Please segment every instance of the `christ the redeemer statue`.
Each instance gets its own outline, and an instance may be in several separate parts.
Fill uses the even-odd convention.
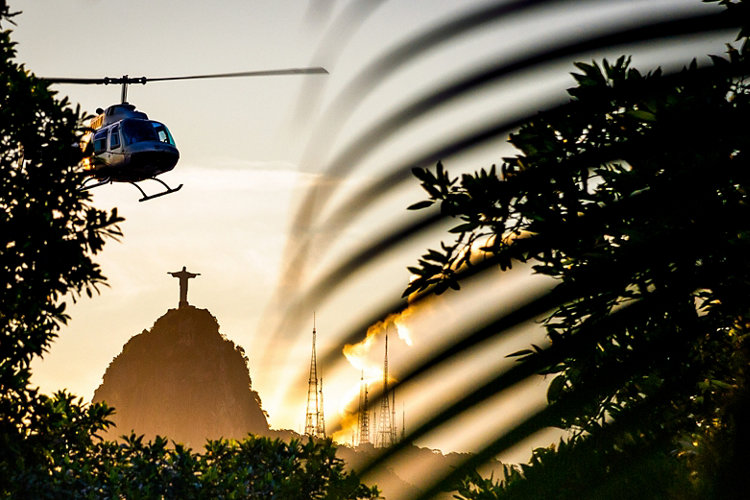
[[[180,295],[179,307],[187,306],[188,304],[187,300],[188,282],[189,279],[200,275],[200,273],[193,273],[186,271],[186,266],[183,266],[182,270],[178,272],[167,272],[172,276],[179,279]]]

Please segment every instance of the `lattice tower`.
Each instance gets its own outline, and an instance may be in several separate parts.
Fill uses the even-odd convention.
[[[376,436],[375,446],[383,448],[391,446],[394,442],[392,419],[392,414],[390,408],[390,399],[388,387],[388,337],[386,332],[385,341],[384,373],[383,382],[383,394],[381,399],[380,414],[378,418],[378,429]]]
[[[360,395],[358,413],[358,425],[357,429],[358,439],[358,445],[369,444],[369,414],[368,391],[368,387],[364,380],[363,371],[362,371],[360,387]]]
[[[403,401],[402,403],[402,427],[401,438],[402,442],[405,437],[405,407]]]
[[[318,432],[318,436],[325,438],[326,436],[325,420],[324,413],[323,390],[323,379],[321,375],[320,379],[319,390],[319,407]]]
[[[395,387],[391,391],[391,443],[394,444],[397,442],[397,425],[395,409],[396,408],[395,395]]]
[[[312,351],[308,384],[307,402],[304,434],[312,437],[325,438],[323,431],[325,425],[321,426],[321,394],[319,390],[316,353],[316,337],[315,316],[314,318],[314,324],[312,332]]]

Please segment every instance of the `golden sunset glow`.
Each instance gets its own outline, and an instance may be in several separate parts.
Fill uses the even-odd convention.
[[[356,344],[346,344],[343,349],[343,353],[351,365],[359,371],[364,373],[366,379],[373,379],[382,378],[382,370],[381,366],[372,361],[368,360],[368,355],[372,348],[378,335],[383,330],[379,327],[383,323],[378,323],[368,329],[365,339]]]
[[[328,2],[330,18],[310,19],[315,8],[288,1],[258,3],[234,0],[207,5],[199,2],[109,2],[37,0],[23,3],[15,32],[19,60],[40,77],[148,76],[149,85],[131,85],[127,101],[168,127],[181,153],[175,169],[159,176],[171,186],[184,184],[182,191],[140,204],[138,191],[126,181],[88,190],[97,208],[116,208],[124,218],[121,242],[110,241],[95,258],[108,282],[94,297],[67,304],[70,319],[44,357],[34,361],[32,382],[48,395],[63,388],[90,401],[109,364],[132,338],[177,304],[177,285],[167,272],[186,266],[201,276],[190,283],[190,304],[211,311],[225,336],[246,352],[253,390],[258,391],[271,428],[303,431],[310,364],[309,318],[317,311],[319,337],[320,371],[324,376],[326,430],[337,441],[348,445],[356,431],[361,379],[373,395],[383,384],[384,336],[389,335],[389,383],[404,378],[409,369],[443,349],[446,341],[486,318],[483,310],[497,310],[532,289],[514,275],[489,279],[432,297],[423,291],[412,293],[404,310],[363,329],[364,319],[396,302],[407,285],[410,270],[425,250],[453,241],[446,231],[453,222],[441,221],[360,265],[303,311],[289,313],[307,286],[333,263],[355,261],[361,246],[416,218],[405,208],[427,197],[417,178],[408,178],[409,162],[452,142],[451,132],[480,130],[484,122],[541,108],[553,91],[563,97],[572,81],[565,61],[548,81],[538,74],[520,75],[513,84],[481,89],[465,99],[446,100],[396,127],[382,138],[371,132],[394,112],[410,109],[459,76],[483,67],[533,36],[544,42],[553,25],[524,18],[463,39],[461,44],[437,44],[430,53],[397,67],[358,101],[351,98],[369,67],[402,41],[435,28],[473,3],[433,2],[428,9],[414,2],[385,2],[333,49],[326,45],[328,25],[347,3]],[[406,415],[407,431],[440,410],[450,391],[458,397],[472,389],[471,377],[481,376],[508,353],[528,347],[530,334],[523,331],[509,348],[470,350],[459,371],[453,364],[443,372],[414,376],[396,390],[396,411]],[[497,163],[514,151],[506,135],[442,159],[454,177]],[[325,66],[329,75],[159,82],[158,77],[302,66]],[[120,85],[53,85],[53,89],[88,113],[121,102]],[[81,57],[81,32],[61,28],[60,20],[73,17],[83,26],[106,26],[107,57]],[[322,186],[339,188],[321,207],[316,220],[298,227],[293,223],[306,194]],[[420,438],[415,444],[445,451],[474,451],[482,443],[463,445],[457,430]],[[375,199],[356,198],[404,164],[402,183]],[[474,265],[487,258],[494,236],[487,236],[464,248]],[[713,45],[697,41],[680,48],[687,54],[724,52],[724,39]],[[305,249],[305,265],[287,258],[299,239],[326,243]],[[555,30],[571,26],[579,31],[584,22],[572,8],[554,23]],[[90,155],[81,161],[80,168],[91,171],[102,168]],[[645,68],[659,55],[634,55],[634,61]],[[348,173],[329,170],[335,160],[353,165]],[[148,195],[162,188],[149,178],[142,184]],[[82,151],[91,151],[92,132],[81,137]],[[503,244],[532,235],[503,234]],[[547,389],[540,384],[532,394],[545,400]],[[514,409],[530,395],[502,403]],[[87,123],[92,130],[102,125],[102,114]],[[353,214],[346,225],[330,214]],[[275,332],[269,325],[302,324]],[[458,430],[482,430],[483,422]]]
[[[360,371],[364,373],[365,380],[382,380],[383,373],[382,368],[382,356],[379,361],[372,360],[368,357],[378,337],[384,337],[389,331],[396,330],[398,337],[402,340],[409,346],[413,346],[413,340],[409,329],[407,323],[408,318],[414,314],[414,307],[410,306],[403,311],[390,315],[384,320],[376,323],[368,328],[365,339],[356,344],[346,344],[343,349],[343,353],[351,365]]]
[[[88,156],[82,159],[80,163],[81,167],[85,170],[89,170],[93,169],[92,158]]]
[[[335,442],[347,444],[351,442],[352,436],[356,433],[358,421],[358,415],[357,411],[352,412],[340,412],[340,429],[334,432],[331,437]],[[359,393],[357,391],[357,398]]]
[[[418,306],[409,306],[402,312],[390,315],[384,320],[376,323],[369,328],[364,339],[356,344],[346,344],[343,349],[343,354],[352,366],[361,374],[362,380],[358,379],[356,384],[349,387],[340,395],[339,414],[339,428],[332,436],[335,441],[342,443],[348,443],[357,430],[358,412],[358,406],[362,384],[363,382],[371,393],[374,388],[382,388],[383,380],[383,360],[384,352],[380,350],[373,350],[375,345],[382,346],[380,339],[384,338],[386,334],[395,330],[398,336],[406,345],[411,347],[414,343],[411,332],[407,325],[410,317],[414,314]],[[389,373],[388,380],[389,384],[398,380]]]

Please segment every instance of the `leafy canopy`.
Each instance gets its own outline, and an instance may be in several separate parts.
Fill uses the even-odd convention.
[[[425,254],[411,271],[416,277],[404,294],[458,289],[463,272],[473,267],[495,264],[506,270],[517,262],[529,263],[534,272],[555,278],[558,304],[543,321],[552,347],[565,347],[565,355],[544,365],[539,373],[555,375],[547,390],[549,403],[561,409],[549,423],[571,431],[572,438],[554,453],[538,449],[530,467],[509,471],[506,486],[488,486],[475,476],[462,485],[463,496],[482,499],[490,491],[511,495],[524,487],[530,499],[545,484],[558,486],[544,498],[573,498],[587,492],[597,498],[616,498],[644,490],[651,497],[722,497],[735,484],[725,480],[740,469],[742,448],[750,443],[739,439],[736,423],[748,414],[748,301],[750,294],[750,157],[750,90],[742,75],[747,74],[748,47],[745,39],[740,50],[728,46],[728,58],[712,57],[712,66],[699,69],[695,63],[677,75],[641,74],[625,56],[612,63],[577,63],[576,87],[569,89],[571,103],[531,120],[509,139],[520,153],[500,165],[452,179],[441,163],[434,173],[423,168],[414,171],[430,198],[410,207],[418,210],[438,203],[444,215],[458,219],[455,240]],[[511,354],[524,363],[544,355],[545,348],[536,347]]]

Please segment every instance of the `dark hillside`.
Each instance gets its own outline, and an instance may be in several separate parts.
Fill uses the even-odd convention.
[[[133,431],[150,438],[158,434],[189,445],[195,449],[201,449],[206,439],[219,437],[241,439],[248,433],[267,434],[268,424],[257,392],[252,390],[247,358],[242,349],[220,334],[217,320],[205,309],[186,305],[171,310],[155,322],[151,330],[146,330],[130,339],[105,372],[102,383],[95,392],[93,402],[105,401],[116,409],[114,417],[117,427],[110,431],[110,439]]]

